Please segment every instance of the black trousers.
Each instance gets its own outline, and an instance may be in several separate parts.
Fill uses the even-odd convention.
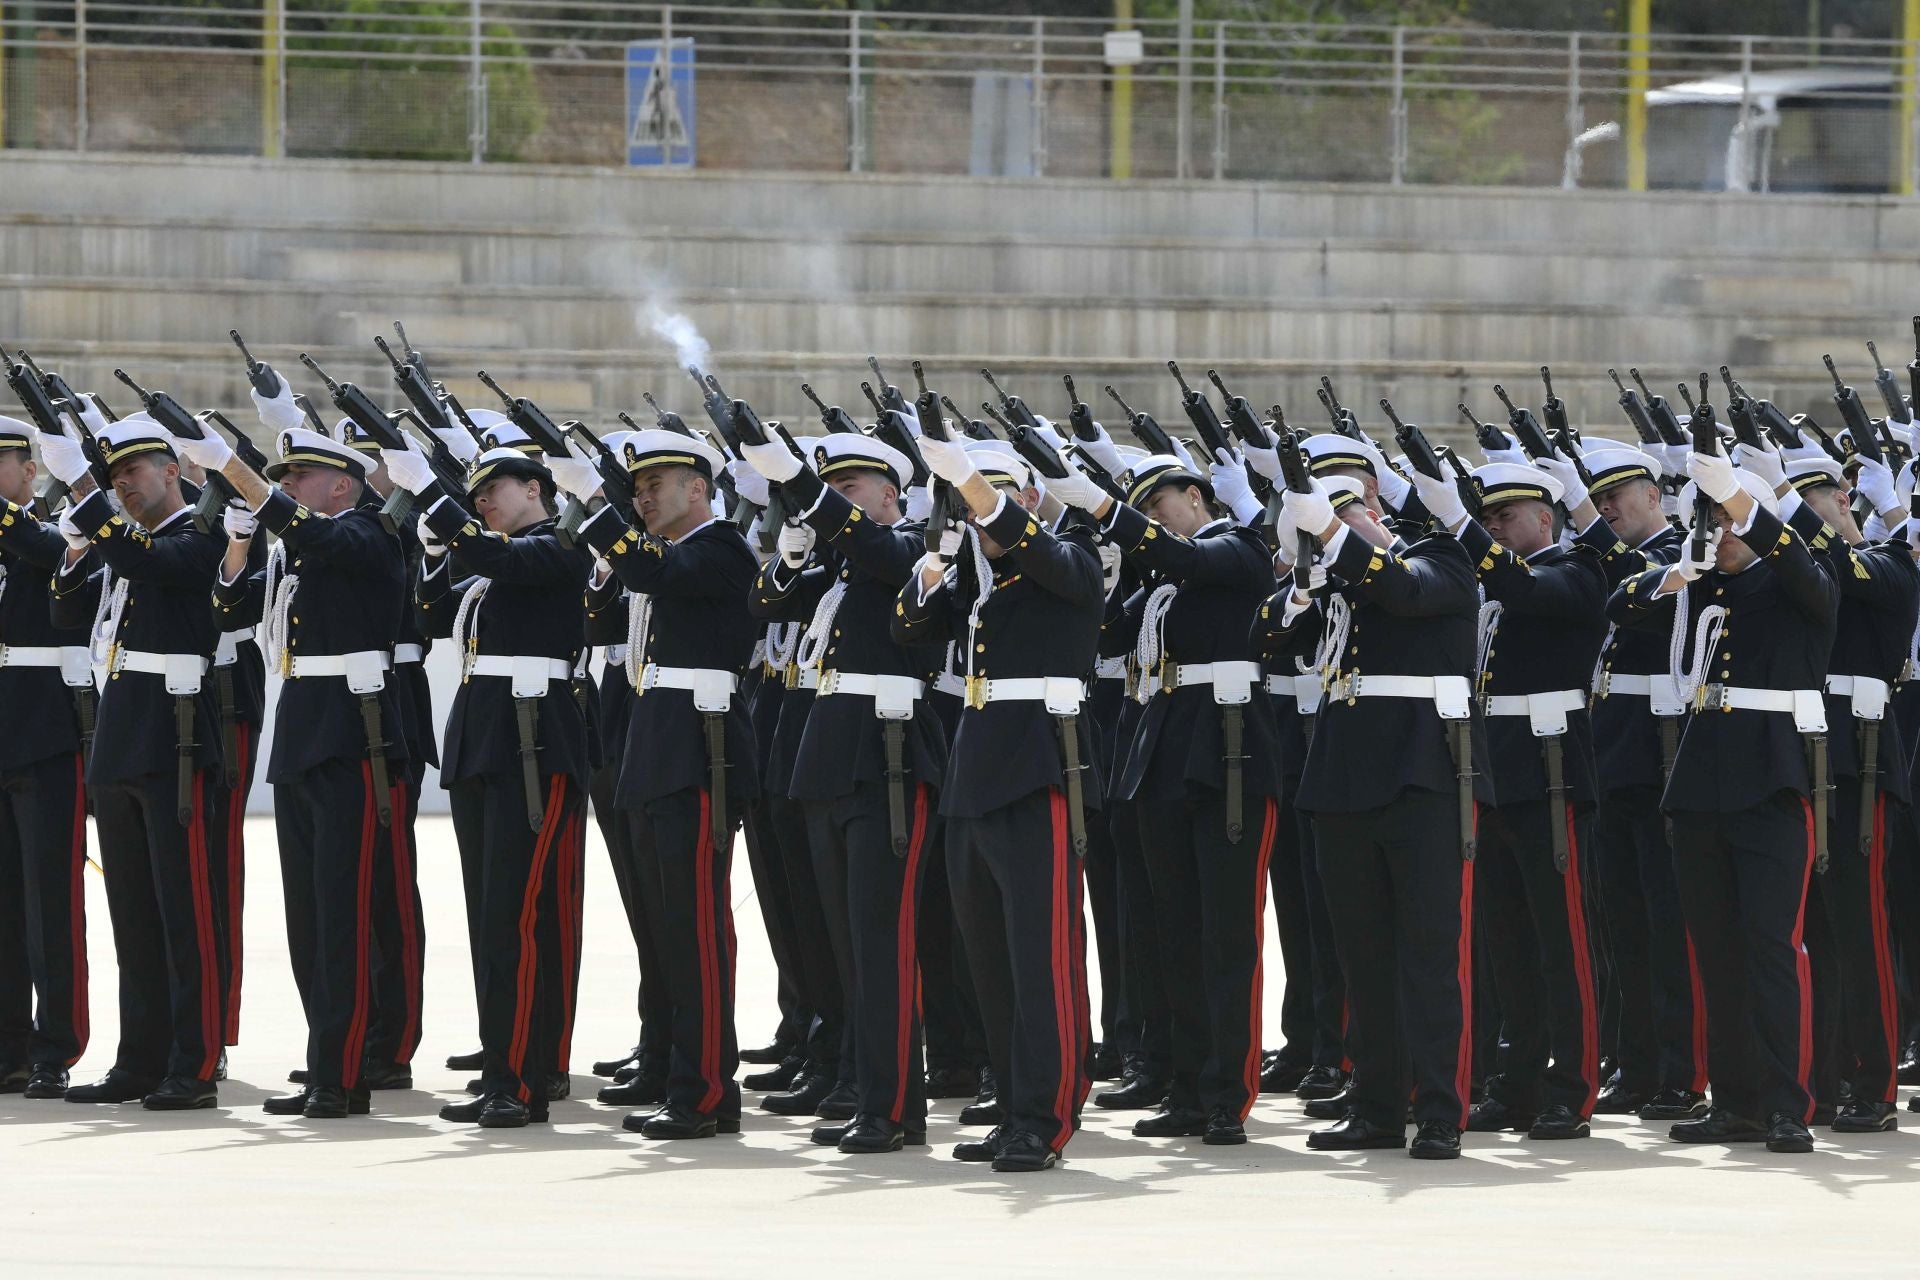
[[[807,803],[809,841],[826,918],[847,999],[859,1113],[890,1121],[912,1131],[925,1131],[926,1101],[918,964],[919,898],[935,801],[929,785],[915,782],[907,793],[909,842],[904,854],[896,854],[891,843],[887,789],[882,782],[859,782],[846,795]]]
[[[1311,818],[1293,806],[1290,796],[1284,797],[1269,872],[1285,978],[1281,1011],[1282,1059],[1292,1064],[1344,1069],[1350,1066],[1345,1053],[1346,996],[1314,851]]]
[[[1604,794],[1594,814],[1592,842],[1602,895],[1608,905],[1607,939],[1620,1008],[1615,1046],[1624,1090],[1646,1095],[1665,1089],[1705,1092],[1707,1088],[1707,1018],[1690,939],[1680,904],[1666,820],[1659,810],[1659,788],[1648,786],[1615,790]]]
[[[372,971],[372,1019],[365,1049],[368,1062],[398,1066],[409,1065],[422,1037],[424,914],[418,886],[415,834],[422,770],[414,769],[407,780],[393,785],[392,822],[387,839],[376,844],[373,889],[373,931],[375,950]]]
[[[920,896],[918,936],[926,1061],[929,1070],[979,1067],[988,1061],[985,1033],[971,969],[967,938],[952,897],[943,823],[934,823],[926,854]]]
[[[223,1046],[225,992],[219,961],[220,924],[214,890],[215,834],[226,820],[224,789],[216,770],[201,769],[193,776],[189,822],[179,821],[176,777],[171,770],[93,787],[93,801],[119,974],[120,1039],[114,1065],[139,1077],[181,1076],[211,1080]]]
[[[813,1019],[801,996],[799,943],[778,826],[768,820],[765,803],[756,803],[747,809],[741,826],[750,872],[776,970],[776,1003],[781,1015],[775,1034],[776,1043],[797,1045],[804,1037]]]
[[[499,774],[463,779],[450,790],[452,817],[465,864],[477,863],[479,936],[474,947],[482,962],[478,992],[480,1031],[484,1055],[483,1090],[530,1103],[544,1102],[547,1077],[567,1070],[576,984],[586,801],[578,780],[566,774],[547,775],[542,827],[532,831],[523,783],[517,775]],[[470,919],[476,903],[469,898]]]
[[[70,1067],[84,1054],[89,1038],[88,974],[83,874],[86,863],[86,797],[83,762],[76,753],[50,757],[0,775],[0,1064]]]
[[[837,1073],[841,1064],[843,1040],[847,1032],[847,990],[842,984],[835,930],[830,926],[812,852],[805,806],[791,798],[769,792],[763,794],[764,825],[775,833],[792,909],[798,955],[796,975],[800,983],[800,1000],[812,1018],[802,1042],[804,1055],[820,1070]]]
[[[1907,806],[1883,793],[1877,794],[1868,847],[1860,849],[1859,781],[1841,778],[1831,798],[1829,864],[1818,888],[1830,924],[1842,991],[1839,1070],[1850,1082],[1854,1099],[1888,1103],[1896,1100],[1896,1069],[1903,1042],[1888,901],[1889,830],[1912,821]]]
[[[1709,1023],[1709,1065],[1715,1103],[1735,1114],[1764,1122],[1777,1111],[1806,1122],[1813,1111],[1809,1083],[1813,1053],[1812,977],[1804,937],[1807,897],[1814,852],[1812,811],[1805,798],[1784,791],[1768,802],[1732,813],[1674,812],[1672,816],[1676,876],[1706,998]]]
[[[338,759],[325,762],[275,786],[274,808],[287,920],[289,956],[308,1026],[306,1065],[312,1085],[354,1089],[359,1086],[373,1011],[374,886],[381,847],[391,845],[391,828],[381,826],[371,767],[367,761]],[[388,799],[404,815],[405,801],[400,788],[390,788]]]
[[[705,788],[686,788],[654,800],[630,814],[636,888],[660,903],[658,944],[671,1012],[668,1052],[668,1101],[697,1111],[731,1117],[739,1115],[738,1048],[734,1019],[736,942],[731,905],[730,876],[732,841],[717,849],[712,838],[710,796]]]
[[[223,821],[212,833],[211,863],[219,934],[219,964],[225,1004],[224,1045],[238,1044],[244,962],[245,826],[247,803],[257,766],[257,727],[241,720],[234,725],[234,739],[237,757],[232,771],[237,780],[230,787],[225,784],[225,770],[215,776],[221,780]]]
[[[1262,967],[1268,863],[1276,835],[1277,805],[1270,797],[1248,796],[1245,827],[1238,843],[1227,841],[1225,804],[1220,791],[1185,783],[1179,795],[1138,796],[1136,809],[1160,932],[1162,969],[1171,1003],[1172,1063],[1171,1106],[1224,1111],[1243,1121],[1258,1096],[1261,1065]]]
[[[1501,1074],[1487,1080],[1488,1095],[1526,1113],[1557,1102],[1582,1119],[1590,1116],[1599,1088],[1598,993],[1582,872],[1589,820],[1572,805],[1542,799],[1517,804],[1479,807],[1476,906],[1498,996],[1508,1046]],[[1549,821],[1561,823],[1569,846],[1566,870],[1556,868]]]
[[[1476,863],[1463,860],[1458,844],[1457,799],[1451,795],[1410,788],[1374,811],[1314,814],[1315,851],[1353,1015],[1347,1032],[1347,1051],[1355,1064],[1350,1109],[1373,1124],[1396,1129],[1404,1122],[1411,1085],[1414,1119],[1464,1126],[1471,1069],[1472,941]]]
[[[1143,1068],[1160,1077],[1172,1071],[1171,1012],[1163,970],[1160,930],[1143,843],[1138,809],[1131,801],[1109,798],[1104,813],[1114,848],[1122,967],[1125,993],[1121,1017],[1123,1053],[1134,1057]]]
[[[1088,1064],[1091,1036],[1085,957],[1082,868],[1070,845],[1067,800],[1059,790],[1047,787],[982,816],[950,818],[946,824],[948,861],[956,915],[969,940],[968,955],[986,1029],[987,1044],[1008,1129],[1032,1133],[1058,1152],[1073,1134],[1091,1084]]]
[[[1896,979],[1901,993],[1900,1016],[1903,1039],[1910,1048],[1920,1036],[1920,958],[1920,827],[1916,826],[1916,813],[1910,808],[1897,814],[1890,810],[1886,824],[1888,896]]]
[[[1100,1045],[1105,1049],[1118,1052],[1128,1047],[1124,1016],[1127,1006],[1126,975],[1120,918],[1118,857],[1106,812],[1095,810],[1086,813],[1088,848],[1083,863],[1086,899],[1092,922],[1096,956],[1101,979],[1101,1000],[1097,1015]]]
[[[672,1047],[673,1008],[666,965],[659,946],[664,926],[660,918],[668,908],[657,893],[657,876],[647,877],[638,870],[631,811],[616,805],[613,795],[619,769],[617,760],[594,772],[590,784],[592,808],[608,850],[609,861],[636,952],[639,974],[637,994],[639,1029],[635,1045],[646,1073],[666,1076]]]

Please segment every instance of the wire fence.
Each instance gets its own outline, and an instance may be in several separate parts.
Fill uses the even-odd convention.
[[[1907,42],[1520,32],[1481,29],[1154,20],[1115,33],[1106,21],[526,0],[395,0],[373,11],[338,0],[216,7],[84,0],[58,5],[0,1],[0,137],[6,147],[607,165],[659,163],[726,169],[1484,184],[1622,186],[1639,170],[1650,187],[1912,191],[1916,46]]]

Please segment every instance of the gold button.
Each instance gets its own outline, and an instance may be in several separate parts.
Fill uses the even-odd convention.
[[[985,644],[976,644],[976,652],[983,653],[987,650]]]

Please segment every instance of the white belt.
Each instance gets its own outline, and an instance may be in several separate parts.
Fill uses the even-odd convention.
[[[1263,684],[1263,677],[1258,663],[1247,661],[1217,661],[1212,663],[1163,665],[1159,684],[1146,686],[1148,697],[1156,690],[1170,692],[1179,688],[1200,685],[1211,685],[1216,704],[1238,705],[1250,702],[1253,688]]]
[[[732,695],[737,691],[738,677],[731,671],[715,669],[663,666],[649,662],[642,668],[640,682],[635,691],[639,695],[656,688],[682,689],[692,691],[695,708],[703,712],[720,713],[730,709]]]
[[[1350,673],[1332,682],[1327,689],[1328,698],[1351,703],[1359,698],[1380,697],[1415,699],[1432,701],[1442,719],[1456,720],[1470,718],[1470,685],[1465,676],[1414,676]]]
[[[794,667],[795,674],[788,687],[812,690],[818,690],[820,683],[820,670],[817,666]]]
[[[966,681],[966,700],[968,707],[979,708],[994,702],[1023,701],[1043,702],[1049,713],[1058,716],[1077,715],[1085,696],[1085,687],[1080,680],[1064,677],[989,678],[973,677]]]
[[[1797,731],[1803,734],[1825,733],[1827,729],[1822,691],[1818,689],[1804,690],[1789,690],[1754,688],[1708,684],[1701,687],[1696,697],[1696,709],[1700,711],[1729,711],[1737,709],[1793,714]]]
[[[393,646],[392,661],[395,666],[424,662],[425,650],[424,644],[414,643],[401,643]]]
[[[1888,683],[1871,677],[1850,675],[1829,675],[1824,683],[1828,694],[1852,699],[1851,713],[1857,719],[1876,721],[1883,720],[1890,691]]]
[[[915,703],[925,694],[924,681],[909,677],[850,672],[828,669],[820,673],[818,695],[850,694],[874,697],[876,714],[881,719],[908,719],[912,717]]]
[[[187,696],[198,693],[208,664],[206,658],[198,654],[162,653],[116,649],[110,671],[118,673],[127,671],[161,675],[165,678],[167,691],[176,696]]]
[[[255,634],[255,629],[250,627],[234,631],[219,633],[212,664],[215,668],[233,665],[237,660],[238,645],[244,641],[251,640]]]
[[[1127,676],[1126,660],[1124,656],[1097,659],[1095,669],[1095,679],[1114,679],[1125,680]]]
[[[1318,673],[1296,675],[1270,674],[1266,676],[1266,688],[1272,695],[1295,699],[1297,713],[1304,715],[1314,714],[1318,709],[1323,691]]]
[[[1567,730],[1567,716],[1570,711],[1586,708],[1587,696],[1582,690],[1562,690],[1519,695],[1489,695],[1485,701],[1485,713],[1490,716],[1503,717],[1527,716],[1534,736],[1548,737],[1564,735]]]
[[[385,651],[374,650],[335,655],[307,655],[290,657],[285,674],[294,679],[317,678],[346,678],[350,691],[360,694],[376,693],[385,686],[385,671],[392,665],[389,656]]]
[[[0,645],[0,668],[15,667],[57,668],[61,671],[63,682],[72,687],[92,686],[91,657],[87,646],[16,646]]]
[[[964,678],[951,671],[942,671],[936,676],[933,686],[936,691],[953,696],[963,698],[967,696],[969,682]]]
[[[572,676],[572,665],[565,660],[536,656],[512,655],[479,655],[471,658],[465,677],[505,677],[513,680],[513,696],[518,698],[541,697],[546,696],[551,680],[568,681]]]
[[[1686,709],[1678,691],[1677,683],[1671,672],[1652,675],[1617,673],[1603,670],[1594,691],[1600,699],[1615,696],[1637,696],[1649,698],[1651,713],[1662,718],[1684,715]]]

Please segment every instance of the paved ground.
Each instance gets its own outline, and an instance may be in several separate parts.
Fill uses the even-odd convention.
[[[685,1145],[649,1144],[618,1129],[618,1114],[580,1100],[555,1105],[553,1125],[503,1133],[442,1124],[434,1113],[461,1081],[438,1063],[474,1040],[458,882],[449,825],[429,818],[420,836],[428,918],[428,1027],[416,1092],[377,1095],[374,1118],[324,1123],[265,1117],[257,1106],[299,1056],[304,1036],[285,958],[269,822],[252,821],[245,1022],[219,1110],[179,1115],[0,1098],[0,1171],[8,1190],[0,1215],[0,1275],[108,1274],[755,1275],[839,1274],[1004,1276],[1052,1272],[1353,1275],[1624,1274],[1638,1265],[1688,1273],[1915,1275],[1920,1132],[1829,1142],[1811,1157],[1675,1148],[1622,1121],[1602,1121],[1594,1141],[1561,1145],[1475,1137],[1456,1164],[1419,1165],[1394,1152],[1332,1157],[1309,1153],[1296,1106],[1268,1101],[1254,1112],[1251,1144],[1231,1150],[1131,1140],[1121,1119],[1093,1111],[1064,1168],[1022,1180],[950,1161],[955,1103],[938,1104],[929,1150],[858,1160],[807,1145],[803,1123],[755,1113],[741,1136]],[[631,1043],[634,965],[597,835],[589,852],[587,948],[575,1054],[581,1065]],[[752,1043],[772,1029],[770,965],[744,870],[739,877],[742,1038]],[[75,1077],[90,1080],[108,1065],[115,1037],[112,952],[98,877],[89,873],[95,1045]],[[575,1095],[590,1098],[595,1081],[577,1073]],[[1280,984],[1267,983],[1270,1020]]]

